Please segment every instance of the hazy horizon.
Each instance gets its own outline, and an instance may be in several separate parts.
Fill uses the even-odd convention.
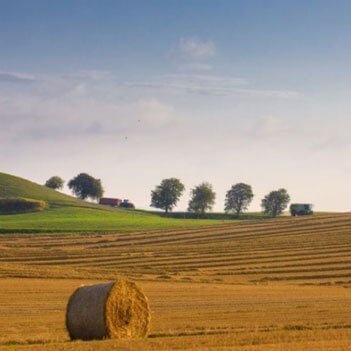
[[[165,178],[176,177],[181,179],[187,188],[176,210],[186,210],[191,188],[204,181],[211,183],[217,195],[214,211],[223,211],[225,194],[234,183],[243,182],[250,184],[255,195],[250,211],[259,211],[261,200],[268,192],[282,187],[287,189],[293,202],[313,203],[317,211],[350,211],[351,188],[348,183],[351,166],[349,156],[351,149],[350,89],[351,29],[349,18],[351,3],[347,1],[330,2],[322,1],[183,1],[71,1],[51,2],[42,0],[14,1],[0,0],[0,170],[43,184],[50,176],[59,175],[67,181],[82,171],[102,180],[106,196],[128,198],[140,208],[147,208],[150,203],[150,191]]]

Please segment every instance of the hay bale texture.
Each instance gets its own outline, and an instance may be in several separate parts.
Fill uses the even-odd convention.
[[[113,282],[81,287],[76,290],[70,298],[67,306],[66,317],[66,326],[71,339],[77,339],[88,340],[110,338],[129,338],[144,337],[148,335],[151,317],[150,310],[147,298],[136,284],[127,280],[119,279]]]

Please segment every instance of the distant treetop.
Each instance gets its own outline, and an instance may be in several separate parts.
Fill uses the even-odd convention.
[[[287,194],[287,190],[282,188],[283,189],[275,190],[277,191],[272,191],[262,199],[261,206],[263,210],[263,212],[275,217],[280,214],[285,210],[287,206],[290,201],[290,197],[288,193]]]
[[[56,190],[62,189],[64,184],[64,180],[58,176],[53,176],[47,180],[45,184],[46,187]]]
[[[176,205],[185,188],[179,179],[175,178],[170,178],[162,180],[161,184],[157,186],[151,193],[151,206],[157,208],[164,209],[166,214],[173,209]]]
[[[199,213],[204,214],[207,210],[211,210],[215,202],[216,195],[211,184],[204,182],[197,186],[191,190],[191,198],[189,202],[188,209],[191,212]]]
[[[235,212],[239,216],[243,211],[247,210],[254,196],[251,186],[247,184],[243,183],[238,183],[233,185],[226,195],[225,206],[225,212]]]
[[[91,197],[92,200],[99,199],[103,196],[104,191],[100,180],[93,177],[86,173],[81,173],[69,181],[68,186],[72,191],[79,199],[84,200]]]

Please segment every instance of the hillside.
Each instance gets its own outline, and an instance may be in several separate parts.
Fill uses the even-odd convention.
[[[22,178],[8,174],[0,172],[0,197],[21,197],[30,198],[38,200],[43,200],[47,202],[52,206],[81,206],[88,207],[93,206],[87,202],[81,201],[75,198],[56,191]]]
[[[202,220],[192,220],[163,218],[156,214],[149,213],[145,211],[136,211],[119,208],[113,208],[99,205],[85,201],[81,201],[73,197],[69,196],[22,178],[3,173],[0,173],[0,197],[23,197],[46,201],[49,205],[49,209],[39,213],[31,213],[12,215],[0,215],[0,232],[4,233],[11,232],[107,232],[143,230],[147,230],[161,228],[184,227],[189,227],[220,223],[220,221]]]

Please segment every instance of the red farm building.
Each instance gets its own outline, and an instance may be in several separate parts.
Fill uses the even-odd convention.
[[[99,200],[99,204],[103,205],[114,206],[119,207],[121,205],[122,201],[121,199],[115,198],[102,198]]]

